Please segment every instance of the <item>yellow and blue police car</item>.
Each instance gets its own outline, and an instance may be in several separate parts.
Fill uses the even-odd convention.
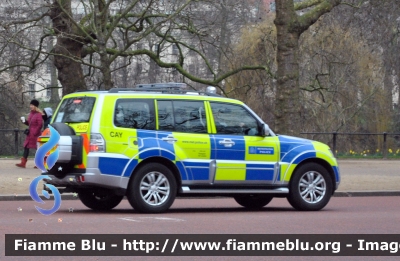
[[[135,210],[146,213],[159,213],[169,209],[176,197],[223,196],[232,197],[243,207],[257,209],[265,206],[275,197],[286,197],[291,205],[298,210],[319,210],[326,206],[341,181],[337,161],[328,146],[316,141],[281,135],[275,135],[263,121],[247,106],[240,101],[215,95],[215,88],[209,88],[206,92],[186,91],[181,83],[137,85],[134,89],[116,88],[105,91],[94,91],[78,92],[64,96],[55,113],[51,125],[61,136],[58,142],[59,153],[57,163],[45,174],[51,177],[45,181],[55,186],[62,192],[76,192],[84,205],[95,210],[109,210],[117,206],[125,195]],[[41,144],[45,143],[49,136],[45,133],[38,139]]]

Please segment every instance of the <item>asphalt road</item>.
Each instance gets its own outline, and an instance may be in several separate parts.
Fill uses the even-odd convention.
[[[8,257],[4,257],[5,234],[129,234],[326,234],[400,234],[400,204],[399,197],[333,197],[328,205],[322,211],[314,212],[299,212],[292,209],[285,199],[275,199],[266,207],[260,211],[248,211],[238,206],[234,200],[229,198],[207,199],[177,199],[168,213],[153,215],[136,213],[125,199],[114,211],[102,213],[92,211],[88,209],[78,200],[64,200],[59,211],[50,216],[43,216],[36,211],[34,201],[0,201],[1,212],[0,227],[0,260],[148,260],[243,260],[243,257]],[[249,260],[320,260],[321,257],[245,257]],[[396,257],[323,257],[324,260],[395,260]]]
[[[247,211],[239,206],[233,199],[226,198],[210,199],[177,199],[170,210],[165,214],[151,215],[139,214],[132,209],[125,199],[115,210],[105,213],[94,212],[88,209],[78,200],[63,200],[60,210],[51,216],[43,216],[35,208],[35,203],[29,195],[23,196],[19,194],[26,194],[31,180],[38,175],[32,164],[26,169],[19,169],[14,166],[16,160],[0,160],[0,260],[52,260],[191,260],[317,260],[398,260],[398,257],[383,257],[379,256],[361,257],[310,257],[203,257],[97,257],[5,257],[5,234],[169,234],[315,234],[400,234],[400,198],[395,196],[376,197],[380,195],[400,195],[400,161],[371,160],[339,160],[342,177],[342,182],[336,195],[346,197],[333,197],[328,205],[320,212],[298,212],[291,208],[285,199],[274,199],[267,207],[260,211]],[[54,201],[46,201],[42,208],[50,208]],[[363,194],[369,197],[355,197]]]

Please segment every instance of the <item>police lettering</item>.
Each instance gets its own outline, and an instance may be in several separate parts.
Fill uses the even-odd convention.
[[[111,137],[122,138],[122,132],[110,132],[110,135]]]

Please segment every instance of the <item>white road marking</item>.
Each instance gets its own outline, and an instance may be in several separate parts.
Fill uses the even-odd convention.
[[[160,217],[125,217],[123,218],[117,218],[119,219],[127,221],[136,222],[181,222],[186,220],[176,218]]]

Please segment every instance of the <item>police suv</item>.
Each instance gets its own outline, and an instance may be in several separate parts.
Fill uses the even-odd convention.
[[[286,197],[291,205],[298,210],[321,210],[327,203],[341,181],[336,159],[327,145],[314,141],[282,135],[275,135],[263,121],[248,106],[237,100],[216,95],[214,87],[208,88],[206,92],[186,91],[181,83],[137,85],[134,89],[111,89],[107,91],[85,91],[66,95],[59,104],[51,125],[62,136],[58,142],[59,154],[57,162],[45,175],[51,176],[46,182],[59,188],[60,192],[76,192],[83,204],[94,210],[109,210],[117,206],[125,195],[135,210],[147,213],[157,213],[167,211],[176,197],[221,196],[233,197],[238,204],[249,209],[257,209],[265,206],[275,197]],[[49,138],[48,128],[38,140],[43,145]]]

